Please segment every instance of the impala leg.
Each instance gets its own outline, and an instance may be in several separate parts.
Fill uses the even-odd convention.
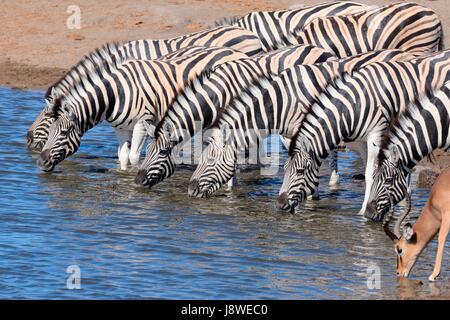
[[[435,266],[432,274],[430,275],[429,280],[430,281],[435,282],[440,273],[443,255],[446,239],[450,229],[450,219],[444,219],[445,216],[443,215],[442,223],[440,229],[438,237],[438,248],[435,262]],[[450,216],[450,213],[447,213],[447,217]]]
[[[147,131],[142,121],[140,121],[134,126],[131,141],[131,146],[129,159],[132,166],[134,166],[138,165],[140,158],[141,152],[146,140],[147,136]]]
[[[132,134],[132,131],[128,130],[116,129],[116,135],[118,139],[119,143],[118,152],[118,157],[120,165],[120,169],[122,170],[126,170],[129,160],[129,152],[130,142]]]

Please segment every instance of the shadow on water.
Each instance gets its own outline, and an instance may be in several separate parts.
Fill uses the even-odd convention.
[[[242,170],[238,176],[238,187],[232,192],[223,191],[210,199],[192,199],[187,196],[187,183],[193,169],[188,166],[181,166],[174,177],[149,190],[136,186],[133,182],[135,172],[122,172],[117,169],[115,135],[107,125],[101,125],[87,134],[78,153],[64,162],[52,173],[40,172],[35,164],[36,156],[25,149],[24,134],[42,106],[42,92],[0,89],[0,161],[0,194],[3,200],[0,209],[2,220],[0,227],[0,298],[212,298],[223,299],[265,298],[296,299],[342,298],[383,299],[439,298],[449,296],[449,260],[445,258],[442,280],[436,284],[425,282],[432,269],[436,247],[434,242],[416,265],[413,279],[397,281],[395,274],[395,259],[392,246],[378,224],[369,223],[357,214],[363,195],[363,182],[352,180],[356,168],[362,169],[358,156],[350,151],[340,153],[341,188],[333,193],[327,188],[328,168],[324,166],[321,183],[321,201],[309,201],[294,214],[283,214],[276,210],[276,197],[281,184],[282,172],[275,176],[262,176],[256,170]],[[66,267],[77,264],[81,270],[81,290],[68,290]],[[369,267],[377,266],[381,272],[380,289],[368,290]],[[416,217],[427,196],[428,190],[417,190],[413,198]]]

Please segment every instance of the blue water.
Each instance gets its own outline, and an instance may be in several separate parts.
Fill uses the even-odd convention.
[[[52,173],[42,173],[35,164],[36,156],[26,150],[24,135],[43,105],[43,91],[22,91],[0,88],[0,216],[0,298],[55,299],[99,299],[132,298],[197,299],[378,299],[437,298],[450,296],[450,261],[447,247],[440,282],[428,285],[427,279],[433,268],[436,244],[432,243],[416,265],[411,279],[398,281],[395,275],[395,258],[392,245],[378,224],[365,222],[357,213],[363,199],[363,182],[351,180],[355,170],[362,170],[358,155],[352,151],[340,152],[341,188],[335,193],[327,188],[328,166],[324,165],[320,201],[311,201],[294,214],[282,214],[276,210],[276,197],[281,184],[282,171],[276,176],[260,176],[258,171],[245,171],[238,175],[239,186],[232,192],[222,192],[210,199],[190,199],[187,195],[188,180],[192,172],[190,168],[179,169],[175,176],[150,191],[134,185],[134,172],[119,172],[116,160],[116,139],[110,127],[102,124],[87,134],[78,153],[65,161]],[[72,265],[79,266],[81,289],[68,290],[66,269]],[[367,289],[368,269],[373,264],[381,270],[380,289]],[[418,215],[429,191],[418,189],[413,194],[414,216]]]

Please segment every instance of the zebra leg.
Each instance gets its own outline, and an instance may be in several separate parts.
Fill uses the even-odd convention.
[[[367,149],[368,151],[367,156],[367,160],[365,174],[365,179],[366,185],[365,190],[364,201],[361,209],[358,215],[364,215],[366,210],[369,197],[373,182],[373,174],[375,169],[376,161],[379,149],[373,138],[369,137],[367,141]]]
[[[116,129],[116,135],[118,139],[119,143],[118,152],[118,157],[120,165],[120,169],[122,170],[126,170],[128,165],[129,159],[129,154],[130,142],[132,134],[132,131],[128,130]]]
[[[361,160],[362,163],[367,163],[367,153],[368,155],[367,144],[364,142],[357,142],[356,145],[356,151],[359,153]],[[365,178],[365,177],[362,176],[362,173],[356,172],[353,176],[354,180],[355,179],[361,180]]]
[[[234,176],[226,183],[225,188],[226,191],[231,191],[236,184],[236,180]]]
[[[339,183],[339,179],[340,177],[338,171],[338,165],[337,161],[338,161],[337,157],[338,155],[336,150],[333,150],[330,155],[331,155],[331,165],[330,163],[331,169],[331,174],[330,178],[329,185],[332,189],[336,189]]]
[[[292,139],[288,138],[281,136],[280,138],[282,143],[287,150],[289,150],[291,142],[291,140]]]
[[[316,187],[316,188],[312,194],[308,196],[307,195],[307,200],[312,200],[316,201],[320,200],[319,191],[318,192],[318,187]]]
[[[140,121],[134,126],[131,141],[131,146],[129,158],[130,162],[131,165],[134,166],[138,165],[140,158],[141,152],[146,140],[147,136],[147,131],[142,121]]]

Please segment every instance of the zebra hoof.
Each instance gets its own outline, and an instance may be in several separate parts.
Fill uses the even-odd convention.
[[[309,196],[308,195],[307,200],[314,201],[318,201],[320,200],[320,196],[318,194],[314,194]]]
[[[340,175],[338,174],[333,173],[330,178],[329,185],[329,187],[333,188],[337,188],[338,184],[339,186],[340,179]]]

